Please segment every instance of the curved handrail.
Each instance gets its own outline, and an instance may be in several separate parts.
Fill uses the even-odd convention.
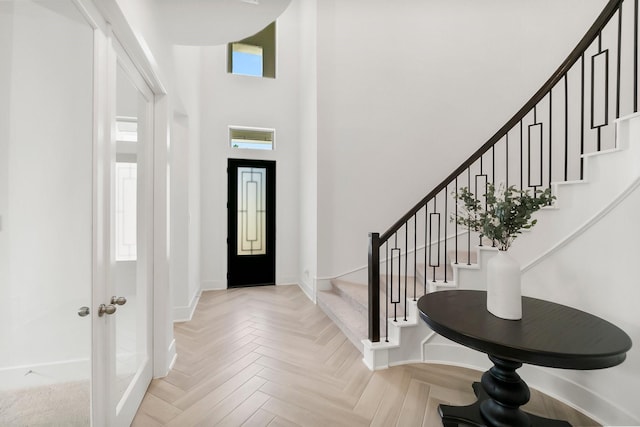
[[[596,20],[570,54],[544,84],[518,112],[484,144],[410,210],[383,234],[379,238],[380,243],[385,242],[421,209],[460,175],[465,170],[469,167],[499,141],[537,105],[547,94],[565,75],[582,56],[584,52],[593,42],[620,7],[624,0],[610,0]]]

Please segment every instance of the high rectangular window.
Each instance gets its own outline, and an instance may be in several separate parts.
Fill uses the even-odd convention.
[[[271,129],[246,128],[242,127],[229,127],[229,136],[230,146],[233,148],[263,150],[273,150],[275,130]]]
[[[263,48],[259,46],[255,46],[241,43],[232,43],[232,73],[235,74],[262,77],[263,73]]]
[[[276,74],[275,68],[276,60],[276,23],[273,22],[259,32],[247,38],[228,44],[228,58],[227,71],[232,74],[262,77],[275,78]]]

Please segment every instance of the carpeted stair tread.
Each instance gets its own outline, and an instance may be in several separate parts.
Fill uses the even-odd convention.
[[[339,279],[335,279],[331,281],[334,292],[348,301],[353,305],[355,309],[366,314],[368,310],[368,285]]]
[[[354,345],[359,351],[363,351],[361,340],[368,338],[368,315],[366,311],[364,313],[354,308],[355,306],[334,290],[328,291],[319,291],[317,295],[317,301],[318,305],[334,322]],[[381,315],[381,330],[384,330],[384,320]]]
[[[353,309],[359,311],[367,318],[368,316],[368,284],[347,281],[342,279],[335,279],[331,281],[333,287],[333,291],[352,305]],[[381,277],[380,290],[380,314],[381,318],[392,317],[395,309],[399,316],[404,316],[405,297],[404,292],[404,278],[400,287],[402,294],[399,299],[394,292],[394,299],[401,301],[397,304],[393,304],[389,301],[388,311],[385,313],[386,287],[385,279]],[[408,284],[406,298],[414,298],[413,285],[413,276],[407,279]],[[417,285],[417,297],[423,296],[423,286]],[[397,291],[397,277],[394,281],[395,290]]]

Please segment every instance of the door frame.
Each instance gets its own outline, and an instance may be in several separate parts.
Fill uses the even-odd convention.
[[[227,190],[228,194],[227,201],[227,288],[251,286],[276,285],[276,218],[277,214],[276,207],[276,161],[269,160],[227,158]],[[266,282],[258,283],[238,283],[237,278],[232,278],[233,263],[241,260],[234,261],[237,245],[237,175],[233,174],[232,169],[244,166],[266,168],[267,174],[266,190],[268,194],[265,207],[267,213],[266,220],[266,249],[272,259],[264,262],[272,275]],[[257,260],[251,260],[251,257],[261,257],[257,256],[247,256],[249,262],[255,261],[262,262]],[[235,178],[232,183],[232,176]]]

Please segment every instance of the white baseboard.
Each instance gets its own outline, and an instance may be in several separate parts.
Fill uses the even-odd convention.
[[[201,291],[218,290],[222,290],[227,289],[227,286],[225,281],[217,280],[208,280],[206,281],[202,281],[201,286]]]
[[[596,391],[575,382],[563,375],[563,370],[546,368],[532,365],[525,365],[517,371],[529,386],[587,415],[602,425],[640,425],[640,421],[623,409],[619,407]],[[451,365],[485,371],[493,365],[485,354],[461,346],[457,344],[442,342],[429,342],[424,345],[424,362]]]
[[[201,290],[193,296],[188,306],[174,307],[173,320],[174,323],[190,321],[192,318],[198,303],[199,299],[201,295]]]
[[[315,292],[313,291],[313,287],[311,286],[303,280],[299,280],[298,285],[300,288],[311,301],[315,303],[316,301],[315,296]]]
[[[319,291],[324,291],[331,290],[332,288],[331,279],[323,278],[319,278],[317,279],[316,280],[316,289]]]
[[[91,363],[89,358],[28,365],[24,365],[0,369],[0,391],[5,390],[11,390],[35,387],[52,384],[81,381],[89,381],[91,374]]]
[[[173,339],[168,349],[167,356],[167,360],[171,361],[170,362],[168,367],[167,372],[172,369],[175,364],[177,359],[176,341],[177,340]]]

